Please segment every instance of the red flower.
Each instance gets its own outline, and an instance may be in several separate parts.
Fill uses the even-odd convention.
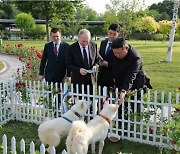
[[[25,83],[25,82],[21,83],[21,84],[24,88],[26,84]]]
[[[23,61],[23,58],[21,57],[18,58],[20,59],[18,60]]]
[[[22,88],[17,89],[22,93]]]
[[[176,141],[172,140],[171,142],[172,144],[176,144]]]
[[[23,43],[22,45],[21,43],[17,45],[18,48],[22,48],[23,47]]]
[[[16,82],[16,87],[19,87],[20,83],[18,82]]]
[[[37,53],[37,57],[40,59],[42,59],[42,55],[39,53]]]
[[[31,73],[30,78],[32,78],[32,74]]]
[[[26,64],[26,68],[30,68],[31,67],[31,63],[29,62]]]
[[[68,100],[72,97],[68,95],[67,97],[67,101]]]

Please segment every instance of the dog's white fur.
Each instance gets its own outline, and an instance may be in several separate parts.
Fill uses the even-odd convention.
[[[92,144],[92,153],[95,153],[95,142],[98,142],[99,140],[99,154],[102,154],[103,147],[104,145],[104,141],[106,137],[108,132],[109,124],[104,118],[98,115],[91,119],[87,125],[84,121],[74,121],[71,128],[68,136],[66,141],[66,145],[68,154],[87,154],[88,150],[88,145],[91,144]],[[114,116],[115,116],[118,109],[119,105],[111,104],[107,103],[109,102],[107,101],[104,106],[104,107],[100,113],[101,114],[109,118],[109,120],[112,120]]]
[[[72,123],[66,120],[61,117],[59,118],[54,118],[56,119],[46,121],[39,126],[38,131],[38,135],[41,141],[44,145],[49,145],[49,147],[47,151],[50,153],[52,148],[58,146],[60,142],[62,136],[67,136],[70,130]],[[79,117],[73,113],[75,112],[79,113],[81,116],[85,115],[86,112],[88,108],[91,103],[90,101],[88,101],[80,100],[76,102],[75,105],[72,106],[71,109],[64,114],[62,115],[73,121],[78,120],[79,120]]]

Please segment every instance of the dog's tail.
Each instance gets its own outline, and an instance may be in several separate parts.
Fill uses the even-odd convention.
[[[82,154],[86,154],[88,149],[88,129],[86,123],[83,121],[81,121],[77,120],[79,121],[74,121],[71,128],[68,136],[66,142],[67,149],[68,153],[75,153]]]

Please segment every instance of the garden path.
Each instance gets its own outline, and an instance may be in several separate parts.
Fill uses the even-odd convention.
[[[20,68],[21,69],[23,65],[22,62],[19,61],[17,56],[2,54],[0,54],[0,59],[4,64],[5,65],[4,69],[0,71],[0,83],[2,82],[6,82],[11,79],[13,79],[13,75],[16,73],[18,68]]]

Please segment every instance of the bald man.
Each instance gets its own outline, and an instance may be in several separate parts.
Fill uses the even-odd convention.
[[[97,45],[89,40],[91,40],[91,35],[89,30],[85,29],[81,29],[79,32],[78,37],[78,41],[74,43],[71,45],[70,46],[68,50],[66,62],[67,69],[72,72],[71,77],[71,81],[74,85],[78,84],[80,89],[79,89],[81,93],[81,90],[80,85],[84,84],[85,86],[85,92],[87,92],[86,87],[88,85],[90,85],[91,91],[92,93],[92,74],[87,72],[89,71],[87,70],[95,69],[97,62]]]

